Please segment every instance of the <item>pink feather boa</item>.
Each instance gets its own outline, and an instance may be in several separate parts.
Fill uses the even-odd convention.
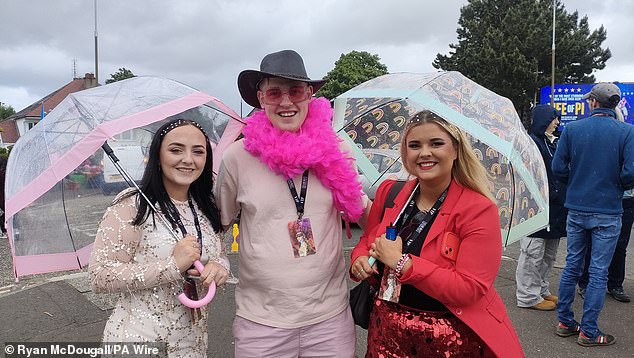
[[[344,212],[344,219],[354,222],[360,218],[364,210],[361,199],[362,191],[361,185],[358,180],[358,175],[353,164],[353,159],[344,155],[340,150],[339,144],[340,140],[331,126],[331,120],[333,112],[328,101],[324,98],[318,98],[309,103],[308,115],[299,131],[295,133],[286,131],[282,131],[274,127],[268,119],[264,111],[258,111],[246,120],[246,125],[243,129],[245,149],[264,163],[275,173],[282,176],[286,179],[294,178],[303,173],[306,169],[310,169],[323,185],[331,191],[335,207],[339,210]]]

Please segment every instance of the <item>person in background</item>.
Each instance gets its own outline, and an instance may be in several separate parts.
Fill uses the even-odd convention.
[[[243,130],[244,138],[230,145],[224,153],[217,180],[216,192],[224,226],[229,228],[240,211],[240,280],[235,293],[236,315],[233,326],[236,357],[301,357],[306,356],[353,357],[355,349],[355,329],[349,305],[342,237],[341,218],[354,222],[363,218],[370,203],[363,194],[352,156],[331,127],[332,111],[328,99],[311,97],[326,81],[309,79],[301,56],[291,49],[265,55],[258,70],[245,70],[238,75],[238,88],[245,102],[259,110],[247,119]],[[307,240],[306,251],[300,251],[297,243],[298,234]]]
[[[363,235],[351,254],[350,275],[355,280],[373,279],[381,284],[371,312],[368,333],[367,357],[524,357],[522,348],[504,305],[493,285],[501,262],[502,243],[498,210],[488,186],[488,178],[485,169],[475,155],[465,135],[460,129],[427,110],[413,115],[402,137],[401,156],[404,167],[414,179],[407,182],[395,198],[393,208],[383,208],[386,197],[395,181],[387,180],[380,185]],[[399,234],[394,242],[385,238],[385,228],[393,223]],[[370,256],[379,261],[375,266],[369,266],[368,260]]]
[[[626,97],[622,97],[619,103],[616,108],[617,112],[618,115],[619,111],[622,117],[622,121],[627,122],[629,117],[629,112],[630,105],[627,100]]]
[[[516,294],[518,307],[547,311],[555,310],[558,297],[552,294],[549,288],[548,277],[553,267],[557,254],[560,238],[566,236],[565,230],[567,210],[564,206],[565,198],[565,185],[553,176],[551,168],[552,159],[556,149],[557,139],[553,134],[558,126],[560,115],[555,109],[548,105],[539,105],[534,108],[532,118],[530,136],[536,144],[542,156],[545,166],[548,179],[549,203],[549,226],[529,236],[520,240],[520,251],[516,273],[516,281],[517,287]]]
[[[207,136],[198,123],[188,120],[178,119],[168,122],[157,130],[150,147],[149,157],[140,187],[157,209],[172,224],[172,228],[183,236],[177,241],[135,189],[127,189],[120,193],[106,212],[99,226],[89,264],[89,275],[94,292],[119,293],[119,299],[104,329],[103,342],[165,342],[169,357],[207,357],[207,308],[189,309],[180,303],[176,297],[184,290],[191,299],[202,298],[209,284],[223,285],[229,275],[229,264],[221,234],[220,216],[212,192],[213,175],[212,150]],[[205,266],[203,273],[190,268],[194,261],[200,259]],[[186,274],[200,276],[198,285],[191,279],[185,279]]]
[[[631,300],[630,296],[626,293],[623,287],[623,283],[625,278],[625,269],[627,248],[629,243],[632,227],[634,223],[634,190],[628,190],[624,192],[622,203],[623,207],[622,224],[621,229],[614,253],[608,271],[607,293],[611,295],[616,300],[620,302],[629,303]],[[585,296],[585,292],[588,282],[588,270],[590,259],[590,250],[587,250],[584,272],[579,281],[578,291],[583,299]],[[624,123],[624,116],[617,106],[615,110],[617,115],[617,119]]]
[[[616,247],[621,226],[623,192],[634,187],[634,131],[631,126],[617,120],[614,109],[620,99],[620,89],[614,83],[598,83],[584,97],[592,112],[590,117],[568,123],[562,133],[552,163],[553,174],[561,180],[567,182],[567,192],[565,206],[569,210],[567,220],[567,251],[566,264],[561,274],[559,291],[557,335],[564,337],[578,334],[577,343],[583,346],[597,346],[614,344],[616,340],[613,335],[603,333],[598,326],[598,318],[604,305],[608,268]],[[583,271],[587,251],[590,247],[589,282],[586,290],[581,323],[576,320],[572,307],[575,295],[575,288]]]

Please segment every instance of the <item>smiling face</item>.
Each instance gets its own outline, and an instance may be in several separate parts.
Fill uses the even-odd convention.
[[[455,159],[457,159],[457,150],[449,133],[439,125],[433,122],[429,122],[412,127],[407,133],[404,163],[409,173],[417,177],[421,184],[432,186],[448,186],[451,181],[452,171]]]
[[[273,126],[283,131],[297,132],[302,125],[308,113],[308,105],[313,93],[313,88],[304,82],[298,81],[294,81],[276,77],[272,77],[263,80],[257,93],[258,99],[268,118],[271,122]],[[281,93],[281,98],[278,97]]]
[[[192,125],[183,125],[172,130],[165,135],[160,146],[160,165],[164,186],[170,197],[182,201],[187,200],[187,194],[189,187],[201,174],[205,166],[206,160],[206,140],[204,135],[199,129]]]

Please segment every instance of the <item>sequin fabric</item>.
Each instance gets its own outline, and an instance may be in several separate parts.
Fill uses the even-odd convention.
[[[376,299],[371,313],[368,331],[368,346],[366,358],[439,357],[495,357],[486,345],[470,328],[451,313],[446,311],[421,311],[408,308],[399,304]]]
[[[95,292],[119,293],[119,299],[105,327],[103,342],[131,342],[154,341],[166,342],[169,357],[205,357],[207,352],[207,308],[202,308],[202,319],[192,325],[190,310],[177,301],[177,295],[181,293],[184,280],[177,267],[171,253],[176,242],[171,236],[168,231],[157,219],[155,228],[151,216],[141,227],[134,227],[131,223],[136,213],[136,195],[121,201],[107,209],[99,226],[89,265],[89,271],[92,287]],[[203,264],[208,260],[216,262],[229,270],[229,262],[225,252],[222,237],[214,232],[208,220],[194,202],[203,235]],[[187,202],[173,201],[188,232],[196,233],[192,213]],[[198,285],[199,294],[202,298],[206,293],[206,287]]]

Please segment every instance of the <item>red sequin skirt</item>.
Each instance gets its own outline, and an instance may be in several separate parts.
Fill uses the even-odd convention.
[[[368,348],[366,356],[371,358],[422,357],[494,357],[493,353],[474,331],[449,311],[422,311],[379,299],[375,299],[371,313],[368,331]]]

